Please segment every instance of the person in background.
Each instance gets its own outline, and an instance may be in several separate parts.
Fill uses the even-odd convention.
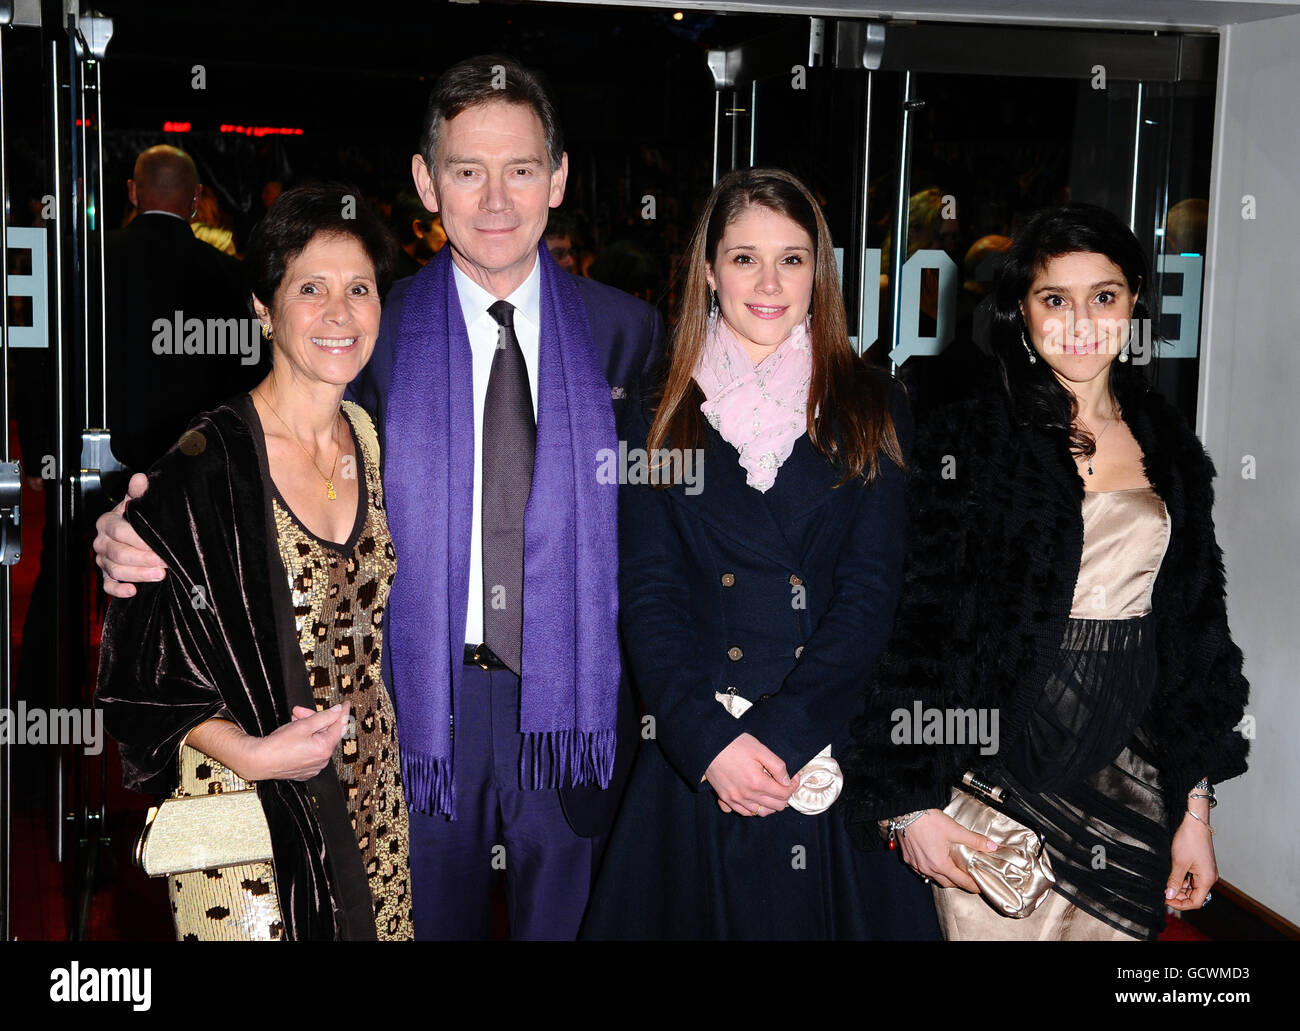
[[[415,193],[408,190],[398,195],[392,206],[392,221],[399,244],[395,281],[417,273],[448,242],[439,215],[428,211]]]
[[[147,470],[178,438],[193,417],[233,395],[248,390],[267,374],[267,358],[248,364],[240,353],[207,353],[214,319],[228,327],[228,320],[248,320],[248,311],[239,261],[196,238],[190,227],[200,190],[196,168],[189,155],[174,147],[160,144],[139,154],[126,190],[138,213],[127,228],[107,233],[105,243],[105,329],[107,352],[107,414],[114,455],[133,470]],[[159,319],[171,330],[179,319],[182,325],[196,319],[203,332],[194,340],[205,353],[187,353],[173,331],[165,349],[156,343]]]
[[[999,234],[989,234],[977,239],[967,251],[963,263],[963,291],[971,295],[976,303],[991,293],[1006,252],[1014,242],[1010,237]]]
[[[275,201],[285,189],[285,183],[280,180],[269,180],[264,183],[259,195],[264,210],[268,211]]]
[[[597,255],[590,268],[590,278],[613,286],[648,302],[653,302],[657,290],[661,284],[660,272],[654,259],[650,254],[630,241],[616,241]]]
[[[1167,254],[1205,254],[1208,222],[1208,202],[1203,198],[1187,198],[1170,207],[1166,216],[1164,245]]]
[[[194,214],[191,220],[191,229],[196,237],[226,254],[238,257],[233,237],[232,219],[222,209],[214,192],[200,184],[198,190]]]
[[[577,274],[578,267],[574,251],[574,240],[576,232],[576,222],[572,216],[557,209],[552,209],[547,222],[544,238],[547,249],[560,267],[571,273]]]

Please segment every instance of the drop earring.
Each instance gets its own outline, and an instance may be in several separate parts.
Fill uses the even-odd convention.
[[[710,288],[710,297],[709,316],[713,317],[717,314],[719,307],[716,290]]]
[[[1118,356],[1118,361],[1122,363],[1127,363],[1130,358],[1129,351],[1133,338],[1133,332],[1131,328],[1130,335],[1124,346],[1121,350]]]
[[[1037,363],[1037,355],[1029,343],[1022,326],[1021,333],[1021,339],[1027,353],[1030,365]]]

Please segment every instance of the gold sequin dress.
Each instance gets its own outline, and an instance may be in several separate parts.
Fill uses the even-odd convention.
[[[376,435],[368,415],[357,405],[344,401],[343,408],[354,435],[360,467],[358,514],[352,535],[343,544],[322,540],[304,527],[271,484],[278,545],[287,574],[300,649],[317,710],[350,700],[353,723],[333,757],[368,878],[379,940],[412,940],[408,817],[401,778],[393,705],[381,676],[382,617],[396,570],[395,554],[385,515]],[[270,863],[172,876],[168,881],[173,910],[181,938],[276,940],[284,936]],[[182,787],[187,794],[240,789],[246,784],[220,763],[187,746],[182,748]]]
[[[395,553],[386,520],[375,435],[368,416],[359,406],[345,401],[343,410],[352,425],[364,474],[358,478],[364,514],[348,541],[341,545],[322,540],[304,528],[276,492],[273,505],[281,557],[288,572],[296,628],[317,710],[350,700],[355,730],[347,734],[334,758],[351,821],[363,856],[375,909],[379,940],[412,939],[408,818],[401,778],[393,705],[381,677],[382,617],[396,570]]]

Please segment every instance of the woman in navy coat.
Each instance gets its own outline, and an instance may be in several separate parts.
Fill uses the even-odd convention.
[[[905,399],[892,380],[850,350],[828,228],[807,188],[783,171],[750,169],[729,174],[717,184],[696,230],[666,382],[651,394],[630,399],[621,434],[630,449],[620,500],[620,603],[625,649],[645,708],[642,746],[587,914],[583,936],[594,938],[939,938],[932,902],[921,881],[887,852],[864,853],[852,846],[834,803],[838,767],[819,753],[836,756],[849,744],[849,725],[861,706],[863,686],[889,634],[900,585],[904,535],[903,464],[912,429]]]

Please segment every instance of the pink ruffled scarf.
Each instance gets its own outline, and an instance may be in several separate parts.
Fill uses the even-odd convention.
[[[700,410],[721,436],[737,449],[748,485],[764,493],[771,487],[782,464],[789,455],[795,442],[806,430],[806,409],[811,376],[811,342],[808,319],[794,328],[790,334],[760,365],[755,366],[733,331],[719,315],[710,320],[708,334],[692,376],[706,397]]]

